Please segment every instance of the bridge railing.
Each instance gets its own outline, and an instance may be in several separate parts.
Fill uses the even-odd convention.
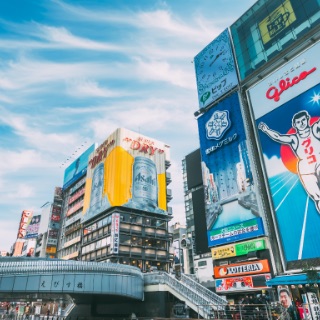
[[[187,276],[181,275],[180,280],[176,279],[174,275],[169,274],[165,272],[152,272],[154,273],[145,274],[144,279],[145,285],[152,284],[165,284],[169,286],[173,292],[176,292],[186,299],[189,303],[190,306],[204,318],[209,318],[210,314],[212,314],[212,307],[216,309],[223,309],[227,303],[227,301]]]

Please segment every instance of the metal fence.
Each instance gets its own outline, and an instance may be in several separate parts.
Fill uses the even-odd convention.
[[[223,320],[221,319],[230,320],[274,320],[311,319],[316,320],[320,319],[320,309],[317,304],[302,305],[296,308],[293,304],[289,309],[285,308],[279,303],[275,302],[275,303],[235,305],[229,305],[227,308],[227,305],[222,306],[221,304],[217,305],[210,305],[210,309],[211,311],[207,318],[208,319]],[[205,307],[208,308],[208,305],[198,305],[198,320],[200,317],[200,310]]]

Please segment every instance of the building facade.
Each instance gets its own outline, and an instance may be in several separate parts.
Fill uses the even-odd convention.
[[[313,181],[318,181],[314,170],[319,152],[317,129],[318,124],[319,84],[317,51],[319,45],[320,23],[320,5],[318,1],[283,0],[259,0],[232,25],[214,40],[195,57],[195,67],[198,87],[199,109],[194,113],[198,120],[203,180],[205,188],[205,209],[208,244],[212,251],[216,291],[231,297],[238,293],[271,291],[276,294],[276,289],[272,288],[273,280],[277,278],[277,285],[287,286],[290,276],[280,279],[284,274],[304,274],[304,270],[319,266],[319,245],[314,243],[314,231],[320,224],[317,195],[319,182],[313,184],[305,177],[313,175]],[[302,300],[308,297],[298,290],[295,294]]]
[[[87,167],[88,165],[89,156],[95,149],[97,145],[93,144],[87,149],[75,160],[66,168],[64,173],[63,190],[62,218],[61,221],[59,241],[57,255],[58,258],[69,260],[78,260],[80,255],[82,234],[81,229],[81,221],[83,206]]]
[[[91,147],[66,169],[63,191],[64,197],[62,226],[59,242],[58,257],[65,259],[77,259],[86,261],[115,262],[136,266],[146,272],[152,267],[156,267],[160,270],[169,271],[174,255],[169,252],[172,236],[168,229],[168,224],[171,218],[171,209],[167,204],[172,199],[171,190],[166,187],[171,181],[171,176],[167,170],[170,165],[170,150],[169,146],[159,141],[125,129],[117,129],[99,146]]]

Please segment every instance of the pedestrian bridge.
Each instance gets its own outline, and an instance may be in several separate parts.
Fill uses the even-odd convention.
[[[225,305],[226,301],[217,295],[190,278],[184,275],[178,280],[174,276],[164,272],[159,272],[143,274],[138,268],[121,264],[52,259],[18,257],[2,257],[0,261],[0,301],[16,300],[35,301],[49,299],[57,301],[62,306],[60,315],[68,315],[74,306],[97,301],[102,297],[110,297],[110,301],[138,301],[143,302],[147,293],[152,292],[169,292],[200,315],[207,318],[211,311],[210,306]]]
[[[119,264],[107,263],[85,262],[66,260],[51,259],[31,258],[2,258],[0,261],[0,291],[2,295],[5,293],[36,293],[41,294],[58,293],[74,295],[72,294],[106,294],[124,296],[139,300],[143,300],[144,288],[144,283],[143,276],[139,269],[129,266]]]

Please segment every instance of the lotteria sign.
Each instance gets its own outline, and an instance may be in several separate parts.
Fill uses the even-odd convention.
[[[248,263],[236,264],[226,265],[214,267],[214,277],[217,278],[221,278],[232,277],[242,275],[254,274],[265,273],[270,271],[268,260],[259,260],[257,261],[253,261]]]
[[[249,97],[254,110],[255,118],[259,118],[277,108],[283,104],[289,101],[293,98],[309,89],[319,82],[320,72],[320,62],[318,58],[320,47],[320,42],[312,47],[281,67],[248,91]]]
[[[222,246],[216,247],[211,249],[213,259],[218,259],[236,256],[244,255],[250,252],[260,250],[266,249],[266,244],[265,239],[260,239],[256,240],[248,241]]]

